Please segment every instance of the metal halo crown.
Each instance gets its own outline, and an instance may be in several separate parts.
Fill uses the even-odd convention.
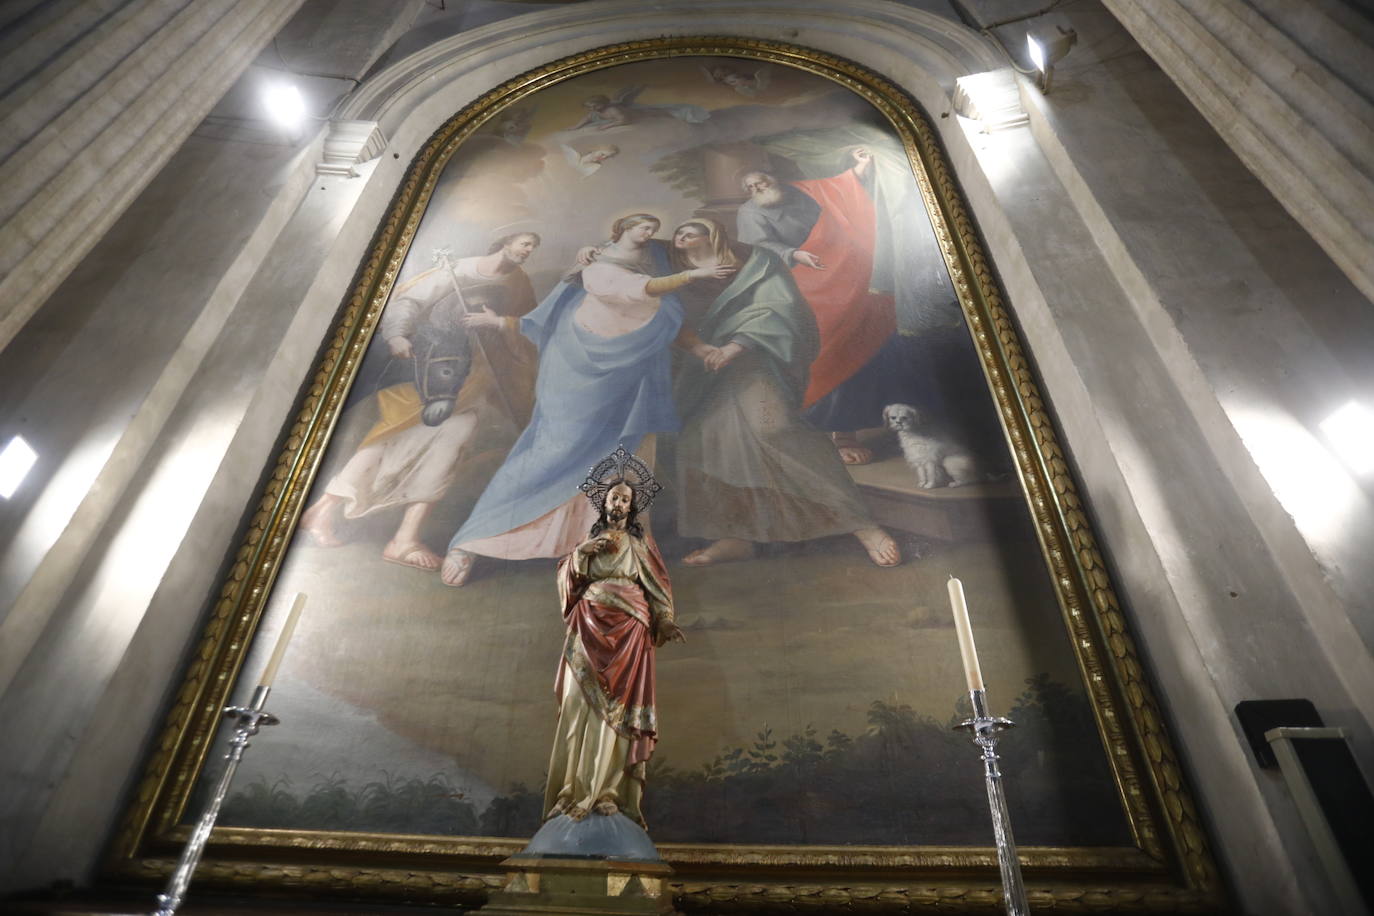
[[[637,514],[644,513],[662,488],[645,462],[624,449],[622,445],[590,469],[588,476],[578,487],[593,504],[599,513],[603,512],[606,498],[611,488],[622,481],[632,489],[634,496],[634,509]]]

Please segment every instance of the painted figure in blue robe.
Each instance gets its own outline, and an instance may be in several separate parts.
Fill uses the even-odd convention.
[[[540,359],[532,419],[450,544],[440,575],[447,585],[462,586],[470,575],[476,556],[515,559],[564,556],[580,543],[593,520],[577,487],[590,467],[619,445],[642,456],[652,456],[654,434],[675,432],[680,424],[673,400],[670,350],[682,326],[682,307],[674,291],[698,279],[727,277],[734,271],[728,267],[697,268],[672,273],[662,246],[648,244],[661,225],[655,216],[640,213],[621,218],[613,224],[610,243],[598,250],[595,261],[561,281],[534,311],[519,319],[519,329],[539,347]],[[479,326],[509,321],[494,314],[470,315],[468,321]]]

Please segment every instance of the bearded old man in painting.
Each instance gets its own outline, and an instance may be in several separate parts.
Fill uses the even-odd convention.
[[[558,725],[549,765],[544,811],[549,819],[564,814],[576,822],[592,813],[609,816],[619,812],[644,827],[640,808],[647,764],[657,739],[654,648],[685,638],[675,619],[669,579],[659,550],[637,521],[660,487],[645,464],[621,448],[598,464],[581,487],[599,511],[589,537],[560,562],[557,585],[567,634],[555,687],[559,705]]]
[[[874,169],[873,153],[862,145],[847,152],[853,165],[834,177],[787,183],[766,172],[749,172],[741,181],[750,198],[738,211],[739,241],[770,249],[791,268],[799,290],[815,313],[821,345],[811,366],[803,403],[811,423],[830,432],[844,463],[865,464],[872,459],[872,451],[858,442],[855,430],[879,425],[881,408],[905,393],[888,391],[902,369],[893,289],[881,288],[874,271],[875,236],[878,230],[878,215],[870,188]]]

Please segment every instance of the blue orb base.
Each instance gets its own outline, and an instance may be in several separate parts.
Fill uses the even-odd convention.
[[[644,829],[622,814],[600,815],[593,813],[578,822],[562,814],[547,821],[523,851],[501,863],[508,873],[503,889],[491,894],[481,913],[527,916],[667,916],[674,912],[668,879],[673,871],[662,859]]]
[[[560,814],[546,821],[527,846],[517,856],[523,859],[534,857],[556,857],[601,859],[614,861],[662,863],[662,859],[645,830],[623,814],[603,815],[593,813],[580,820],[574,820],[566,815]]]

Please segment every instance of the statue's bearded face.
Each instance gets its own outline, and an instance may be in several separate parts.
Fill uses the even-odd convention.
[[[619,523],[628,518],[633,504],[633,490],[627,484],[621,483],[611,488],[607,495],[605,503],[605,512],[608,520],[614,523]]]

